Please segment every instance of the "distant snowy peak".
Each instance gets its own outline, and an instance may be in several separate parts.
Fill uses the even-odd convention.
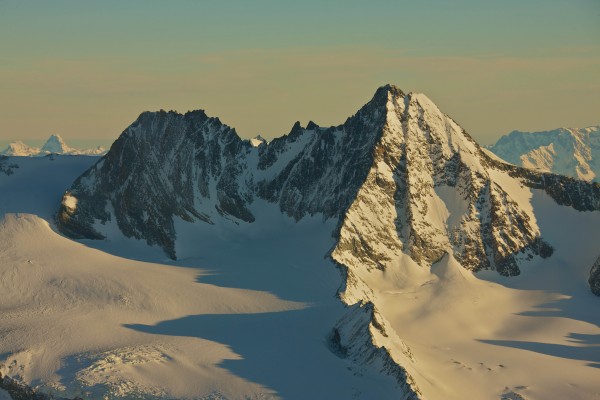
[[[487,148],[503,159],[513,164],[533,169],[561,174],[585,180],[599,180],[600,174],[600,125],[583,128],[561,128],[549,131],[535,132],[528,132],[514,131],[500,138],[495,144]]]
[[[40,151],[40,155],[51,154],[79,155],[102,155],[106,154],[107,150],[99,146],[95,148],[87,149],[79,149],[68,146],[61,136],[57,134],[53,134],[46,142]]]
[[[56,134],[52,134],[46,142],[41,149],[41,153],[48,154],[52,153],[57,154],[66,154],[71,152],[75,149],[71,149],[65,142],[60,135]]]
[[[258,147],[262,144],[266,144],[268,142],[260,135],[258,135],[253,138],[249,139],[250,143],[253,147]]]
[[[73,155],[85,155],[100,156],[106,154],[107,150],[104,148],[99,146],[95,148],[87,149],[80,149],[69,147],[59,134],[52,134],[45,143],[42,148],[32,147],[20,141],[17,141],[9,144],[7,148],[0,153],[0,155],[13,156],[44,156],[50,154]]]
[[[99,146],[98,146],[94,148],[84,149],[77,149],[71,148],[70,152],[65,154],[74,155],[80,155],[97,156],[101,156],[107,153],[108,150],[103,147]]]
[[[40,154],[40,149],[35,147],[30,146],[26,144],[21,141],[16,141],[9,144],[7,148],[0,153],[0,155],[11,156],[32,156]]]

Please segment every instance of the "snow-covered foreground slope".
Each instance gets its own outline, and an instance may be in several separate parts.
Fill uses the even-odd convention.
[[[550,131],[536,132],[526,132],[514,131],[500,138],[494,145],[490,146],[489,150],[510,163],[528,168],[557,173],[587,180],[598,180],[600,173],[600,126],[593,126],[584,128],[561,128]]]
[[[18,173],[0,176],[1,198],[11,201],[3,204],[0,226],[0,284],[2,288],[0,353],[2,357],[0,372],[46,392],[89,398],[143,398],[147,397],[233,399],[259,398],[320,399],[331,398],[396,399],[395,381],[366,367],[358,374],[349,368],[352,364],[329,350],[327,340],[330,329],[346,311],[335,295],[341,280],[335,265],[324,257],[334,242],[331,233],[333,227],[319,218],[308,218],[296,224],[294,220],[257,203],[254,210],[265,223],[241,227],[227,220],[216,226],[185,225],[188,240],[179,241],[180,261],[163,263],[164,255],[137,241],[116,235],[102,243],[74,242],[55,233],[48,224],[48,204],[56,204],[67,185],[83,168],[78,157],[60,158],[54,163],[40,159],[21,159]],[[31,187],[45,187],[33,197]],[[136,261],[132,258],[151,259],[155,262]],[[28,170],[26,178],[17,174]]]

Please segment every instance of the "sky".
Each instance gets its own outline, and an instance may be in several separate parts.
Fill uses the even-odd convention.
[[[183,112],[200,108],[231,126],[245,139],[260,134],[268,139],[286,134],[298,119],[304,126],[310,119],[323,126],[340,124],[371,98],[378,86],[388,83],[426,95],[467,130],[480,144],[488,144],[512,130],[537,131],[565,126],[580,127],[600,124],[600,1],[596,0],[422,0],[370,1],[198,0],[9,1],[0,0],[0,146],[16,139],[38,145],[51,134],[58,133],[71,145],[109,145],[142,111],[163,109]]]

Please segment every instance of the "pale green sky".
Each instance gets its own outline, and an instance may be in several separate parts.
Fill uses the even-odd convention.
[[[57,132],[69,142],[110,144],[143,110],[174,109],[182,112],[199,107],[237,129],[242,138],[261,134],[268,138],[287,133],[297,119],[305,124],[311,119],[321,125],[339,124],[370,99],[378,85],[393,83],[408,91],[424,92],[484,145],[511,130],[540,130],[566,126],[577,127],[600,124],[600,0],[508,0],[492,2],[479,0],[363,1],[260,1],[161,1],[157,0],[83,1],[0,1],[0,145],[15,140],[38,142]]]

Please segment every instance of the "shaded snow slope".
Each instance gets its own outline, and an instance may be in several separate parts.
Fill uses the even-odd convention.
[[[98,161],[100,157],[84,156],[63,156],[34,158],[8,157],[4,158],[0,157],[0,213],[26,213],[35,214],[48,220],[52,220],[63,194],[74,179]]]
[[[43,391],[62,395],[101,398],[106,395],[113,398],[140,393],[177,397],[206,395],[226,381],[231,382],[224,394],[231,397],[271,391],[234,377],[216,366],[224,360],[239,357],[224,346],[200,339],[174,338],[140,333],[125,326],[132,324],[154,324],[162,320],[194,314],[262,313],[301,308],[303,304],[295,304],[279,300],[271,295],[234,289],[221,289],[197,283],[198,270],[137,262],[112,256],[60,237],[49,228],[46,222],[31,214],[7,214],[0,227],[3,259],[0,281],[3,293],[2,326],[7,330],[0,345],[2,354],[8,354],[2,362],[2,373],[30,384]],[[189,385],[186,381],[201,381],[199,385]]]
[[[500,157],[509,162],[523,167],[566,175],[585,180],[597,180],[600,173],[600,125],[584,128],[560,128],[555,130],[539,132],[526,132],[514,131],[502,137],[493,145],[488,148]]]

